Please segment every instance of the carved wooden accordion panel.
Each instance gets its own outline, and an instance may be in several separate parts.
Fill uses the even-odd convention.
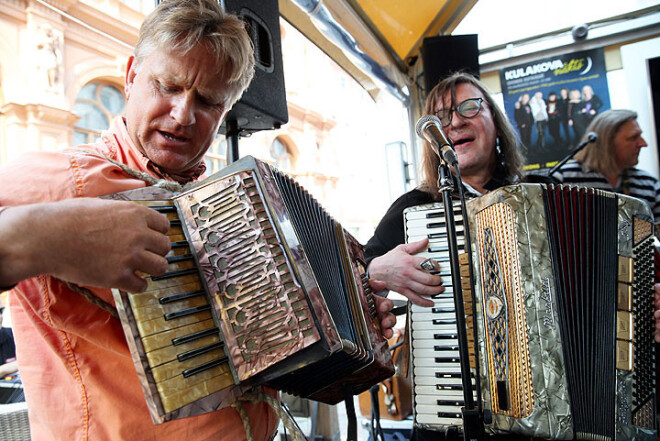
[[[394,373],[386,341],[381,336],[372,295],[365,279],[361,246],[296,182],[261,161],[246,157],[181,194],[173,195],[151,188],[116,194],[112,197],[138,201],[160,211],[170,219],[172,250],[168,256],[168,273],[159,277],[147,277],[149,288],[143,293],[114,292],[116,302],[153,419],[156,423],[227,407],[251,386],[268,385],[293,394],[333,404],[344,399],[346,393],[359,393]]]
[[[503,188],[468,202],[467,207],[475,278],[474,283],[477,342],[480,376],[478,382],[488,430],[495,433],[513,433],[543,439],[614,440],[655,439],[655,370],[653,304],[653,218],[646,204],[636,199],[601,191],[575,187],[523,184]],[[430,430],[444,430],[442,423],[420,424]],[[440,402],[443,390],[437,392]]]

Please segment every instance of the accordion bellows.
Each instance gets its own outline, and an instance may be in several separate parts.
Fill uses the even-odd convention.
[[[512,433],[542,439],[613,440],[655,440],[655,384],[653,262],[653,218],[647,204],[634,198],[586,188],[521,184],[500,189],[467,202],[467,214],[474,271],[476,350],[479,360],[479,376],[474,382],[480,390],[488,431],[501,434]],[[423,414],[425,407],[416,404],[418,425],[431,430],[443,430],[444,420]],[[412,208],[415,215],[438,208],[440,204]],[[440,386],[434,396],[439,404],[446,393]],[[425,352],[419,350],[412,355],[413,370],[417,369],[415,357]],[[412,348],[423,347],[413,334]],[[424,384],[425,379],[413,377],[414,384]],[[443,374],[435,369],[435,377],[442,378]],[[413,308],[411,319],[419,315]]]
[[[394,370],[386,342],[381,335],[374,302],[366,277],[361,245],[337,222],[295,181],[266,164],[251,157],[245,157],[181,194],[174,195],[162,190],[150,188],[115,194],[112,198],[132,200],[148,205],[169,217],[171,224],[169,235],[172,243],[167,274],[159,277],[148,277],[149,287],[144,293],[130,293],[114,290],[115,299],[153,419],[156,423],[215,410],[230,405],[251,387],[266,385],[296,395],[332,404],[363,391],[393,374]]]

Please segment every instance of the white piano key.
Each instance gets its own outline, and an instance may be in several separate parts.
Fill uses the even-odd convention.
[[[459,415],[461,414],[461,410],[459,406],[439,405],[426,405],[422,404],[417,406],[417,410],[421,413],[427,414],[431,414],[439,412],[450,413],[456,413]]]
[[[415,416],[415,421],[420,424],[443,426],[462,425],[462,419],[457,419],[443,418],[437,417],[437,414],[419,414]]]
[[[425,395],[430,396],[434,396],[439,400],[439,392],[442,392],[442,395],[446,396],[457,397],[462,397],[464,393],[460,390],[446,390],[440,391],[434,386],[423,385],[419,385],[415,384],[414,391],[416,396],[420,396]]]
[[[444,207],[439,207],[421,210],[409,211],[405,213],[406,219],[414,220],[415,219],[440,219],[444,218]]]
[[[434,357],[419,357],[415,362],[415,367],[432,367],[437,368],[439,364],[436,362]],[[443,366],[456,367],[460,369],[460,365],[458,361],[457,362],[453,362],[439,363]]]
[[[425,314],[423,313],[417,315],[415,318],[423,320],[429,320],[434,321],[432,320],[456,321],[456,315],[453,311],[451,312],[433,312],[429,307],[429,312]],[[442,324],[439,321],[438,324]]]
[[[414,340],[413,345],[414,349],[422,349],[433,350],[437,346],[453,346],[458,347],[458,339],[420,339],[418,340]]]
[[[439,400],[449,401],[464,402],[464,397],[461,390],[459,394],[451,395],[446,395],[442,397],[438,397],[437,395],[432,395],[420,394],[415,397],[415,406],[426,405],[437,406],[438,399]],[[456,392],[455,390],[450,392]]]
[[[415,376],[435,377],[436,373],[441,369],[445,373],[451,374],[454,373],[460,373],[460,368],[457,364],[457,366],[443,366],[440,368],[438,367],[423,367],[419,366],[415,367],[413,372]]]
[[[415,376],[415,384],[419,386],[435,386],[439,384],[446,385],[461,385],[462,383],[461,378],[439,378],[423,376]],[[444,390],[438,390],[438,392],[444,392]]]
[[[447,229],[444,224],[434,224],[436,225],[425,223],[406,223],[406,235],[411,243],[413,238],[428,238],[432,240],[443,240],[446,244],[448,235],[447,233]],[[454,236],[461,239],[466,235],[462,225],[457,225],[454,231]]]
[[[413,335],[412,344],[414,344],[419,341],[429,340],[433,342],[442,341],[450,337],[456,338],[457,332],[454,328],[453,330],[436,330],[431,333],[427,330],[413,330],[412,337]],[[433,338],[436,336],[443,336],[446,338]]]
[[[426,348],[421,349],[413,348],[412,353],[414,357],[440,358],[454,358],[459,359],[459,354],[458,350],[454,350],[436,351],[432,349]]]
[[[412,330],[421,330],[432,331],[436,330],[441,331],[445,330],[449,331],[452,330],[456,331],[456,324],[451,325],[443,324],[435,324],[430,321],[413,321],[411,325]]]

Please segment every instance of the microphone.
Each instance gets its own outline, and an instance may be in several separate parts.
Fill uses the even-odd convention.
[[[583,149],[589,144],[598,141],[598,135],[594,132],[588,132],[586,139],[582,142],[570,153],[551,169],[548,173],[548,177],[550,177],[558,170],[576,154]]]
[[[442,159],[449,164],[453,165],[457,165],[458,159],[452,144],[444,134],[441,129],[441,123],[438,117],[434,115],[428,115],[420,118],[416,125],[416,132],[418,136],[425,139],[438,149],[439,154]]]

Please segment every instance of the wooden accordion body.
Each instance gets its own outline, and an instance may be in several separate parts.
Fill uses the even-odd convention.
[[[172,419],[213,411],[230,405],[251,387],[265,385],[296,395],[331,404],[363,391],[393,374],[394,370],[386,342],[381,335],[373,298],[366,280],[361,246],[296,182],[268,165],[250,157],[246,157],[177,196],[151,187],[117,194],[112,198],[138,201],[166,214],[172,224],[169,233],[172,243],[168,272],[162,277],[147,277],[149,287],[146,292],[133,294],[114,290],[115,299],[154,422],[159,423]]]
[[[656,437],[653,264],[653,217],[645,203],[634,198],[591,189],[533,184],[522,184],[499,189],[467,203],[467,222],[471,238],[472,257],[461,264],[473,264],[474,281],[463,283],[465,299],[471,297],[470,288],[474,289],[475,304],[466,307],[466,314],[474,311],[475,322],[468,318],[468,333],[473,335],[476,325],[476,345],[470,351],[478,354],[479,378],[472,381],[480,390],[487,431],[501,434],[512,433],[542,439],[609,440],[652,440]],[[429,365],[420,331],[416,331],[415,316],[425,319],[413,309],[411,315],[413,333],[411,342],[416,413],[430,412],[428,407],[417,403],[425,398],[421,385],[427,384],[429,372],[416,365]],[[416,424],[430,430],[444,430],[445,419],[426,419],[416,414]],[[417,215],[439,209],[439,203],[411,209]],[[445,402],[446,387],[439,384],[434,394],[438,404]],[[435,368],[436,384],[445,376]],[[441,416],[446,409],[431,408]],[[472,358],[472,373],[476,366]]]

